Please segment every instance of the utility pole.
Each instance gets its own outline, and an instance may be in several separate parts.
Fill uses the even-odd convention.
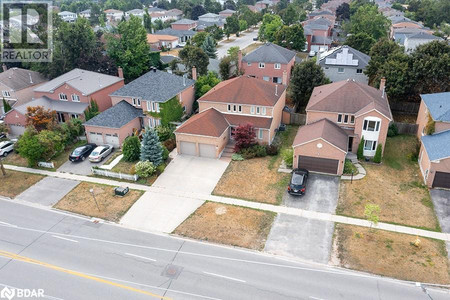
[[[95,203],[97,207],[98,211],[100,211],[100,209],[95,197],[94,189],[92,188],[91,187],[90,192],[92,195]]]

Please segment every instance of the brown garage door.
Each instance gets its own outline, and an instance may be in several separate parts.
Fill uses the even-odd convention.
[[[440,172],[436,172],[433,183],[433,188],[450,188],[450,173]]]
[[[333,174],[337,174],[338,172],[339,161],[337,160],[330,159],[320,158],[305,156],[299,156],[299,160],[298,167],[306,169],[310,171]]]

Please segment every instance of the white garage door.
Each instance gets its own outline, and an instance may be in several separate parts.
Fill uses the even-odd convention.
[[[181,154],[192,155],[196,156],[196,147],[195,143],[190,142],[186,142],[182,141],[180,143],[180,152]]]
[[[101,133],[89,132],[89,141],[90,143],[94,143],[98,145],[103,144],[103,137]]]
[[[216,158],[216,152],[215,145],[207,144],[199,144],[199,148],[200,156],[203,157],[212,158]]]
[[[13,136],[18,136],[23,134],[26,128],[24,126],[16,125],[10,125],[10,135]]]
[[[106,144],[109,144],[114,146],[115,147],[119,147],[119,138],[117,134],[106,134],[105,140]]]

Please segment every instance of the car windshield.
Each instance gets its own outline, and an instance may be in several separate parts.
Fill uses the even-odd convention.
[[[78,147],[80,148],[76,148],[73,152],[74,155],[79,155],[83,152],[84,148],[85,147]]]
[[[291,183],[294,185],[301,185],[303,184],[304,176],[305,175],[301,174],[294,173],[292,177]]]
[[[91,153],[92,156],[96,156],[100,154],[99,153],[98,151],[95,151]]]

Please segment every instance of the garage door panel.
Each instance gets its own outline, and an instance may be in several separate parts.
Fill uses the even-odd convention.
[[[100,144],[104,144],[103,139],[103,137],[101,133],[93,132],[89,132],[89,139],[90,143],[94,143],[98,145]]]
[[[442,172],[436,172],[433,182],[432,188],[450,188],[450,173]]]
[[[114,146],[115,147],[119,147],[119,138],[117,134],[106,134],[105,139],[106,144],[109,144]]]
[[[216,157],[216,152],[215,145],[209,144],[199,144],[199,149],[200,155],[201,157],[214,158]]]
[[[9,125],[10,129],[10,134],[13,136],[17,136],[22,135],[25,131],[26,128],[24,126],[16,125]]]
[[[316,172],[332,174],[338,174],[339,160],[335,160],[331,159],[321,158],[306,156],[299,156],[298,168],[302,168],[307,169],[307,170]]]
[[[181,154],[190,155],[196,156],[197,155],[196,151],[196,147],[195,143],[182,141],[180,143],[180,152]]]

